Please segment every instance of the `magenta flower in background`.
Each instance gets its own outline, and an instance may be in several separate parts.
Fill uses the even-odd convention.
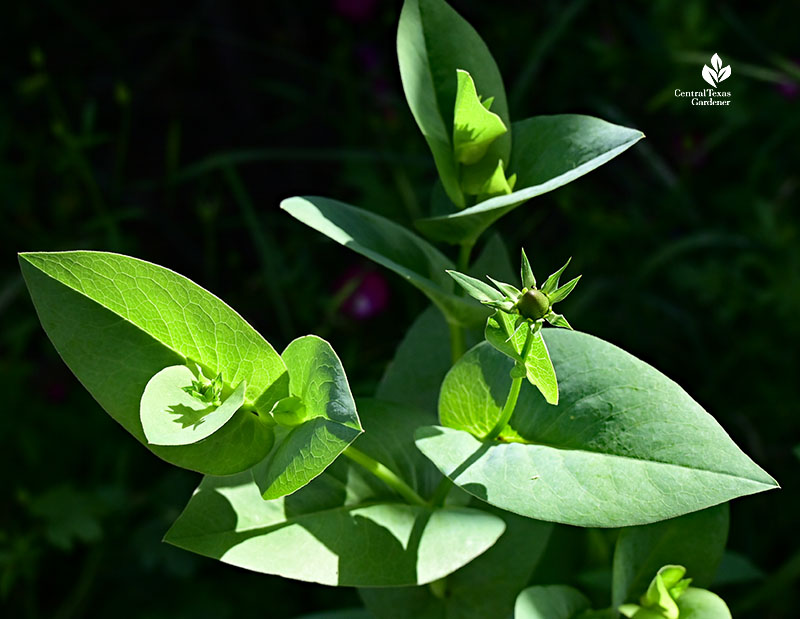
[[[389,295],[388,285],[382,274],[369,268],[361,266],[353,266],[346,271],[338,281],[335,288],[337,293],[343,293],[347,295],[340,305],[340,311],[349,317],[358,320],[365,320],[371,318],[385,310],[388,305]]]
[[[334,10],[345,18],[355,22],[362,22],[371,18],[377,4],[377,0],[334,0]]]

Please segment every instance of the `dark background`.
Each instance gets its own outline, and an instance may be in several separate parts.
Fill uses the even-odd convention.
[[[314,193],[349,201],[407,224],[425,210],[435,169],[403,97],[393,46],[400,1],[118,3],[53,1],[5,3],[0,28],[0,248],[0,383],[4,397],[0,422],[0,606],[7,617],[291,617],[316,609],[359,604],[356,592],[255,575],[159,543],[199,478],[159,462],[104,414],[65,367],[41,330],[17,269],[15,251],[94,248],[126,253],[170,267],[218,294],[244,315],[279,350],[295,336],[315,332],[329,339],[340,354],[356,393],[371,393],[405,328],[426,303],[421,294],[279,211],[282,197]],[[505,77],[513,120],[548,113],[587,113],[643,130],[648,139],[590,176],[534,200],[502,220],[498,227],[514,257],[523,245],[540,273],[550,272],[574,255],[570,273],[583,273],[582,284],[563,307],[573,325],[622,346],[674,378],[718,419],[739,445],[782,484],[783,490],[733,501],[729,547],[756,569],[751,581],[719,588],[737,617],[797,617],[800,559],[796,531],[800,463],[792,450],[800,443],[798,345],[800,330],[800,243],[798,237],[800,54],[797,43],[800,3],[780,2],[731,6],[703,0],[640,2],[486,2],[455,0],[451,3],[483,34]],[[695,108],[672,92],[706,88],[699,71],[716,51],[730,67],[731,107]]]

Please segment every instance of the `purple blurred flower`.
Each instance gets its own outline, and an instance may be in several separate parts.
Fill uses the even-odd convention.
[[[341,311],[348,316],[357,320],[366,320],[382,312],[388,306],[389,290],[386,280],[380,273],[360,266],[354,266],[347,270],[339,280],[336,286],[336,292],[345,292],[352,290],[341,304]]]
[[[784,80],[776,84],[776,88],[781,96],[789,100],[795,99],[800,93],[800,84],[794,81],[788,80]]]
[[[334,10],[347,19],[356,22],[362,22],[371,18],[377,4],[377,0],[334,0]]]

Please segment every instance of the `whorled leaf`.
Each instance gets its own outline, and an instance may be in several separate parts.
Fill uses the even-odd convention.
[[[534,117],[512,124],[513,146],[510,159],[503,158],[507,163],[506,172],[518,176],[512,193],[491,198],[457,212],[417,220],[415,224],[427,237],[455,244],[474,241],[494,222],[529,199],[561,187],[606,163],[632,146],[644,136],[640,131],[616,125],[588,116],[567,114]]]
[[[250,570],[329,585],[362,586],[410,586],[437,580],[465,565],[492,546],[506,528],[502,519],[484,511],[461,507],[435,508],[403,504],[394,491],[350,461],[340,458],[309,484],[289,496],[266,501],[248,473],[227,477],[206,477],[177,521],[166,534],[165,540],[176,546]],[[358,402],[365,433],[357,441],[358,449],[390,467],[425,497],[441,478],[435,469],[414,447],[413,430],[421,420],[418,410],[369,400]]]
[[[276,438],[274,447],[267,457],[253,468],[253,476],[259,487],[264,499],[275,499],[294,492],[323,472],[362,431],[355,404],[340,360],[328,342],[316,336],[308,335],[297,339],[290,343],[281,355],[290,375],[289,391],[304,407],[304,421],[298,425],[276,427]]]
[[[205,439],[190,445],[148,446],[140,419],[140,400],[147,384],[153,376],[168,366],[199,364],[209,377],[222,373],[229,388],[246,381],[245,399],[258,411],[268,411],[274,402],[287,394],[288,377],[281,357],[246,321],[220,299],[184,277],[164,267],[119,254],[86,251],[46,253],[19,254],[21,269],[44,329],[67,365],[102,407],[131,434],[161,458],[173,464],[206,473],[224,475],[246,470],[265,456],[272,443],[272,428],[257,415],[239,409],[223,427]]]
[[[453,427],[421,428],[417,433],[417,446],[444,473],[466,491],[498,507],[533,518],[582,526],[613,527],[638,525],[671,518],[743,496],[778,487],[774,480],[738,449],[718,423],[681,388],[652,367],[608,343],[588,335],[565,330],[549,329],[542,331],[559,379],[559,406],[548,405],[537,391],[523,382],[515,412],[497,441],[483,443],[474,436],[484,436],[498,419],[510,387],[511,360],[484,342],[468,353],[479,358],[473,383],[459,386],[454,395],[442,393],[442,401],[457,403],[440,410],[441,421]]]
[[[146,386],[140,402],[140,417],[145,436],[149,444],[158,445],[185,445],[195,443],[210,436],[226,424],[243,405],[247,382],[243,381],[218,406],[201,400],[187,393],[186,388],[191,386],[197,377],[188,367],[181,365],[168,367],[155,374]]]

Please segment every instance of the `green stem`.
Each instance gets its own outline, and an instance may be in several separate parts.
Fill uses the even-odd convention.
[[[484,437],[483,441],[492,441],[498,437],[503,429],[508,423],[514,411],[524,377],[512,378],[512,383],[504,406],[501,415],[493,429]]]
[[[484,438],[485,441],[491,441],[497,438],[500,434],[502,430],[508,423],[515,409],[522,383],[525,378],[525,367],[524,362],[517,361],[511,373],[512,381],[510,389],[500,417],[495,425],[489,433]],[[524,360],[528,356],[533,339],[530,329],[528,327],[525,343],[520,357]],[[518,372],[521,376],[515,376]]]
[[[446,595],[446,577],[430,582],[428,586],[431,592],[436,598],[441,599],[445,599]]]
[[[381,480],[405,498],[411,504],[423,506],[427,506],[426,501],[421,497],[402,479],[384,465],[365,454],[351,445],[344,450],[343,454],[361,466]]]
[[[464,328],[457,324],[448,322],[448,326],[450,331],[451,357],[453,366],[457,362],[464,353],[466,348]]]
[[[457,324],[448,321],[450,333],[451,353],[452,364],[454,365],[464,353],[466,349],[465,338],[465,331],[463,327]],[[473,241],[461,243],[460,247],[457,267],[459,271],[464,272],[468,270],[471,252],[474,245]]]
[[[429,505],[434,507],[443,506],[448,495],[453,486],[452,480],[445,476],[440,482],[428,503]]]

